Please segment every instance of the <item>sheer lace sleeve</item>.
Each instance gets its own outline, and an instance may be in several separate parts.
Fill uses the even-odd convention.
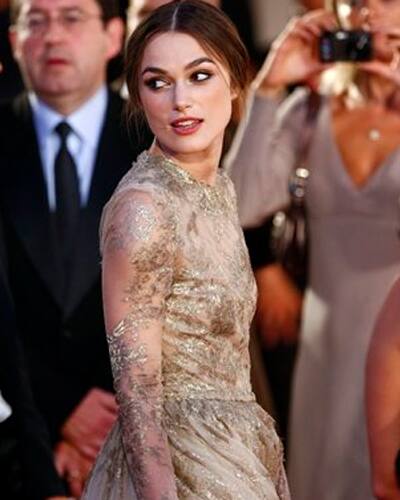
[[[124,447],[132,478],[139,500],[177,500],[174,473],[167,440],[163,427],[161,364],[162,360],[162,336],[165,312],[165,300],[169,293],[173,277],[174,249],[173,226],[166,216],[165,210],[147,193],[131,189],[115,197],[106,210],[102,228],[103,278],[103,297],[107,332],[115,386],[119,405]]]

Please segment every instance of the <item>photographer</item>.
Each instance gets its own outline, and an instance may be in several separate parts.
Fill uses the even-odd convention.
[[[357,43],[352,47],[332,46],[331,60],[353,57],[352,63],[328,64],[320,61],[319,48],[323,34],[339,29],[337,18],[329,9],[317,10],[292,20],[275,42],[263,67],[253,83],[248,119],[240,127],[227,162],[237,188],[241,222],[245,228],[260,227],[271,214],[290,203],[288,181],[299,160],[300,145],[307,125],[310,89],[329,92],[321,97],[305,162],[311,174],[306,185],[305,205],[307,213],[309,262],[307,286],[300,315],[300,298],[292,284],[292,295],[263,305],[266,342],[272,343],[293,338],[300,320],[300,345],[295,374],[291,413],[289,457],[289,479],[295,500],[367,500],[372,498],[363,395],[365,358],[375,319],[395,275],[400,271],[398,196],[400,192],[400,171],[397,165],[400,153],[400,134],[398,54],[400,1],[370,0],[366,2],[336,2],[342,28],[367,31],[371,34],[372,59],[365,63],[365,53],[357,53]],[[264,267],[257,270],[257,280],[260,288],[270,268]],[[300,84],[301,88],[282,102],[286,87]],[[274,264],[276,271],[290,284],[290,278],[281,266]],[[356,33],[350,34],[357,42]]]

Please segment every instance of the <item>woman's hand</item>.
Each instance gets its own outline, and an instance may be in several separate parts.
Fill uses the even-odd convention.
[[[324,31],[335,29],[336,23],[333,14],[324,10],[315,10],[303,16],[292,19],[284,30],[274,43],[264,64],[252,85],[262,93],[266,93],[284,88],[289,85],[308,81],[330,66],[319,61],[319,38]]]
[[[256,318],[256,323],[262,338],[267,347],[273,347],[279,343],[292,344],[297,340],[300,322],[302,306],[302,295],[280,264],[272,264],[256,270],[255,275],[258,287],[258,298]]]

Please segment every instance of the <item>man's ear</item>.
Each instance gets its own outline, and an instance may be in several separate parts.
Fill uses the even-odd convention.
[[[105,28],[108,36],[108,48],[107,55],[108,59],[112,59],[114,57],[119,54],[123,46],[123,42],[125,33],[125,28],[122,18],[116,17],[109,20]]]
[[[19,59],[20,51],[20,49],[18,39],[18,35],[16,26],[12,25],[9,29],[8,34],[9,41],[12,51],[14,57],[17,61]]]

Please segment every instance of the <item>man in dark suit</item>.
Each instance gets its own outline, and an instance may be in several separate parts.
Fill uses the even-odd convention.
[[[56,449],[57,463],[60,472],[70,471],[67,478],[73,494],[78,495],[82,481],[116,417],[117,407],[114,399],[102,313],[98,230],[102,209],[118,182],[142,147],[129,141],[125,131],[120,98],[108,91],[105,85],[107,63],[120,50],[124,24],[116,17],[117,7],[112,0],[13,0],[11,39],[14,53],[30,91],[0,109],[0,202],[4,215],[8,274],[20,331],[27,356],[35,400],[47,423]]]
[[[3,249],[0,248],[0,387],[1,395],[11,407],[12,412],[10,416],[4,420],[0,417],[0,469],[1,497],[10,500],[30,500],[57,499],[65,498],[64,488],[54,466],[49,436],[44,422],[34,404],[22,349],[18,335],[13,307],[2,263]],[[0,246],[2,243],[2,234],[0,225]],[[5,404],[0,400],[0,406]]]

